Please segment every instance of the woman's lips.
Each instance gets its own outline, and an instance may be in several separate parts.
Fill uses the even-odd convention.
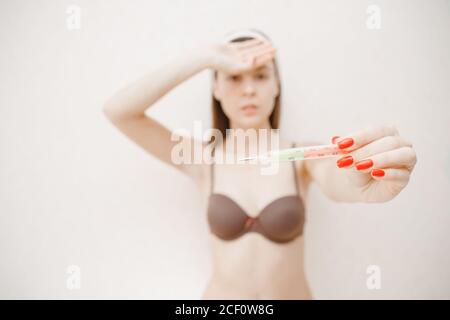
[[[246,105],[245,105],[240,108],[243,110],[243,111],[245,115],[252,115],[256,113],[256,109],[257,109],[256,105],[250,104]]]

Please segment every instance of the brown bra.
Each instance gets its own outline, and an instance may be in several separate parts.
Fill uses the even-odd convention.
[[[223,194],[217,193],[213,193],[214,179],[214,161],[211,167],[211,193],[209,197],[208,212],[208,221],[211,232],[221,239],[230,241],[236,239],[249,232],[258,232],[271,241],[278,243],[285,243],[293,240],[302,235],[305,218],[305,211],[303,202],[300,196],[295,167],[295,161],[292,162],[295,182],[297,194],[284,196],[273,201],[263,208],[256,217],[251,217],[231,198]]]

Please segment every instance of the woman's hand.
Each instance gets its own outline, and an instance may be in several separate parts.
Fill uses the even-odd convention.
[[[348,154],[341,158],[337,162],[337,166],[345,170],[351,184],[361,190],[363,198],[362,201],[369,202],[382,202],[390,200],[400,193],[403,188],[408,184],[411,173],[417,161],[416,155],[411,143],[400,136],[396,128],[392,127],[384,127],[380,126],[364,130],[340,137],[334,137],[331,142],[336,144]]]
[[[267,41],[259,39],[254,39],[241,42],[223,43],[215,43],[209,46],[209,55],[210,67],[216,70],[229,74],[238,74],[256,68],[263,65],[275,57],[275,53],[276,49]]]

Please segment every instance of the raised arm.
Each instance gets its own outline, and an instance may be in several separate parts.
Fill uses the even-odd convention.
[[[106,102],[103,108],[104,113],[111,122],[123,133],[145,150],[160,160],[178,169],[195,179],[199,179],[201,172],[201,166],[174,163],[171,159],[171,150],[179,142],[171,140],[171,131],[156,120],[145,115],[145,111],[166,94],[182,82],[210,66],[208,47],[201,50],[195,50],[168,60],[155,69],[116,93]],[[191,143],[203,144],[202,141],[191,138]]]
[[[230,73],[238,73],[258,67],[267,61],[267,51],[272,49],[260,40],[250,40],[243,43],[227,44],[216,42],[204,45],[166,61],[157,68],[113,95],[104,105],[103,110],[107,118],[123,133],[149,153],[166,163],[178,169],[182,172],[197,180],[202,176],[204,166],[184,163],[178,164],[171,160],[172,148],[180,142],[171,140],[172,132],[156,120],[146,115],[145,111],[171,90],[197,73],[208,68]],[[195,144],[203,146],[204,142],[188,137],[191,141],[191,147]],[[192,148],[193,152],[202,152],[202,147]],[[198,155],[192,154],[192,159]]]

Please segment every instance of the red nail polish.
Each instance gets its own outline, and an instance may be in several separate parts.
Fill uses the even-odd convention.
[[[334,136],[334,138],[333,136],[331,140],[333,144],[335,144],[337,139],[341,137],[339,136]]]
[[[384,170],[380,169],[375,169],[372,171],[372,175],[378,177],[383,177],[385,174]]]
[[[344,149],[349,147],[353,145],[354,143],[353,139],[351,138],[347,138],[343,140],[338,143],[338,145],[340,149]]]
[[[362,170],[367,169],[373,166],[373,161],[369,159],[367,160],[365,160],[357,162],[355,165],[357,169],[358,170]]]
[[[347,156],[342,158],[337,161],[337,165],[340,169],[341,168],[351,165],[353,162],[353,157],[351,156]]]

